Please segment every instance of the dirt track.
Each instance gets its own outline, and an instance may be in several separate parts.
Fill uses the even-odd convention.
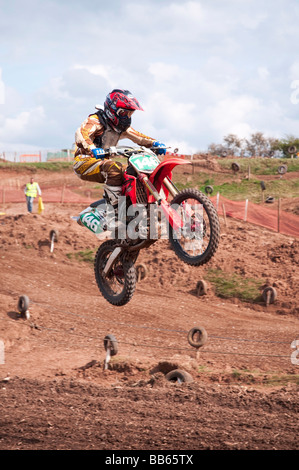
[[[81,228],[71,219],[81,208],[65,205],[47,205],[42,215],[26,215],[25,204],[11,204],[0,218],[0,234],[1,238],[0,337],[5,347],[5,363],[0,366],[0,449],[107,449],[111,450],[288,449],[298,449],[298,366],[291,363],[291,343],[299,337],[298,271],[299,251],[298,240],[233,220],[228,220],[228,227],[223,227],[219,251],[209,266],[248,277],[256,277],[277,288],[277,302],[267,307],[262,302],[251,304],[234,299],[225,300],[216,296],[211,285],[206,296],[197,297],[195,291],[197,281],[203,278],[207,267],[190,268],[175,258],[166,241],[159,241],[137,259],[148,266],[149,276],[139,283],[131,303],[121,308],[111,306],[100,295],[95,282],[92,264],[78,261],[73,254],[83,251],[96,249],[98,242],[87,229]],[[208,341],[198,354],[187,342],[187,333],[193,326],[202,326],[208,331]],[[111,359],[109,370],[103,368],[106,353],[103,346],[103,338],[112,333],[118,341],[119,353]],[[194,380],[190,383],[173,383],[165,380],[165,374],[176,367],[189,372]],[[18,298],[23,294],[30,298],[29,319],[23,319],[17,311]],[[59,239],[51,254],[49,235],[51,229],[59,230]]]

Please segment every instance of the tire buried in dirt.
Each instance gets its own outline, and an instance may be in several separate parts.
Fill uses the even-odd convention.
[[[265,288],[262,294],[263,299],[266,303],[269,300],[269,303],[274,303],[277,297],[277,293],[275,288],[271,286],[269,286]],[[268,298],[269,295],[269,299]]]
[[[21,314],[25,314],[29,307],[29,297],[25,295],[21,295],[23,296],[20,296],[18,302],[18,307],[17,305],[18,310]]]
[[[110,352],[111,356],[113,356],[117,355],[118,351],[118,344],[116,339],[113,334],[109,334],[105,336],[104,341],[104,347],[107,352],[108,346],[109,345],[110,347]]]
[[[197,296],[202,296],[207,294],[208,288],[207,283],[203,280],[201,280],[197,282],[196,289]]]
[[[125,253],[120,255],[120,256],[116,262],[115,261],[106,277],[103,272],[103,271],[112,253],[117,245],[117,240],[108,240],[101,244],[96,253],[94,264],[95,278],[99,289],[104,298],[113,305],[118,306],[122,306],[128,303],[132,297],[134,293],[136,285],[136,273],[133,260]]]
[[[188,383],[193,382],[193,378],[192,377],[189,373],[185,371],[180,369],[175,369],[177,370],[173,370],[166,374],[165,379],[166,377],[166,380],[177,383],[181,383],[184,382]]]
[[[135,266],[136,272],[136,276],[137,282],[139,282],[147,277],[148,270],[145,264],[141,263],[140,263]]]

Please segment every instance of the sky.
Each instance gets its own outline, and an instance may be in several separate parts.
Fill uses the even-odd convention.
[[[164,143],[171,148],[178,147],[180,154],[206,150],[211,143],[222,143],[225,136],[232,132],[242,138],[247,138],[254,132],[263,132],[265,136],[281,138],[299,134],[299,1],[295,0],[109,0],[0,0],[0,150],[56,149],[73,148],[75,132],[85,118],[95,110],[95,104],[103,104],[107,94],[115,88],[127,89],[138,99],[144,110],[134,112],[132,127]]]

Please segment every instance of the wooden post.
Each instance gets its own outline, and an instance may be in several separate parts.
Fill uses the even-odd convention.
[[[194,155],[192,154],[190,159],[191,161],[192,170],[191,171],[192,175],[193,175],[195,171],[194,167],[194,163],[193,159]]]
[[[277,218],[278,216],[277,223],[277,230],[279,234],[280,232],[280,226],[281,210],[281,200],[279,197],[278,202],[278,211]]]
[[[216,198],[216,210],[218,213],[219,199],[219,193],[218,191]]]
[[[64,184],[62,188],[61,199],[61,203],[63,203],[64,198],[65,184]]]
[[[250,164],[248,167],[248,181],[250,179],[251,175],[250,168]]]
[[[247,219],[248,205],[248,200],[247,198],[245,202],[245,207],[244,220],[246,223]]]
[[[225,208],[224,204],[222,204],[223,214],[225,225],[227,228],[227,222]]]

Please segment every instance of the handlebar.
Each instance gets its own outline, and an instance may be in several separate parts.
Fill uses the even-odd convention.
[[[143,152],[148,151],[146,152],[150,151],[156,154],[157,148],[134,147],[118,146],[120,147],[112,146],[104,150],[105,152],[105,156],[109,156],[118,155],[128,158],[134,154]]]

